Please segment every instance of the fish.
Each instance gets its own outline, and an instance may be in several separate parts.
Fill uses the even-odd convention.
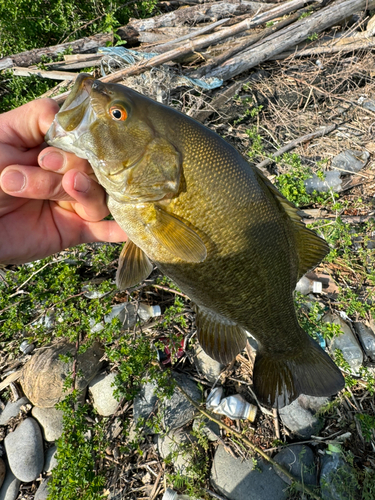
[[[296,209],[257,168],[248,163],[238,151],[210,129],[173,108],[163,105],[120,84],[104,83],[85,73],[79,75],[69,95],[54,120],[46,136],[46,142],[89,161],[98,181],[106,190],[109,212],[129,237],[120,254],[116,280],[117,286],[122,289],[133,286],[149,276],[154,264],[188,296],[194,305],[198,340],[204,351],[222,364],[229,364],[246,345],[248,332],[258,341],[258,347],[253,372],[254,390],[261,404],[281,408],[290,403],[301,394],[316,396],[332,396],[344,387],[344,378],[331,358],[299,325],[294,304],[294,289],[299,278],[319,263],[329,251],[327,243],[315,233],[304,226]]]

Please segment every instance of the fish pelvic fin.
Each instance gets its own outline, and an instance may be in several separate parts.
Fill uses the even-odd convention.
[[[344,378],[338,368],[329,356],[312,338],[307,338],[308,344],[298,355],[275,356],[271,351],[266,351],[261,347],[256,356],[253,375],[254,390],[260,402],[266,405],[281,408],[289,404],[301,394],[320,397],[327,397],[338,393],[345,385]]]
[[[228,319],[206,308],[199,306],[195,306],[196,314],[196,318],[197,334],[199,342],[204,351],[211,357],[217,361],[225,365],[231,362],[236,356],[240,352],[245,348],[247,337],[246,331],[235,323]]]
[[[120,254],[116,276],[116,286],[121,290],[134,286],[148,277],[151,273],[153,269],[153,265],[145,253],[129,239],[125,244]]]
[[[314,232],[306,227],[302,221],[297,208],[280,193],[276,188],[260,171],[256,170],[259,183],[263,185],[273,196],[276,200],[281,210],[285,212],[292,222],[294,231],[299,261],[298,272],[298,280],[307,272],[319,264],[324,257],[329,253],[329,247],[325,240],[320,237]]]

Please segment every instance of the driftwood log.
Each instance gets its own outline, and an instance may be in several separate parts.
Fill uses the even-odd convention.
[[[311,35],[315,33],[319,33],[327,28],[336,24],[354,13],[364,9],[370,9],[375,7],[375,0],[335,0],[337,1],[305,18],[270,36],[243,52],[228,60],[210,72],[209,76],[227,80],[256,66],[272,57],[305,40]]]
[[[264,13],[260,14],[254,18],[250,18],[235,25],[209,35],[202,36],[197,40],[191,40],[186,44],[180,48],[175,49],[154,57],[145,62],[135,66],[121,70],[101,78],[100,80],[104,82],[116,82],[120,81],[125,77],[141,74],[151,68],[173,60],[178,59],[226,38],[233,36],[241,32],[255,27],[300,8],[305,4],[310,3],[309,0],[293,0],[284,3]],[[67,93],[54,97],[57,102],[61,103],[65,100]]]
[[[246,13],[250,15],[267,10],[272,8],[272,4],[256,2],[241,2],[241,0],[228,0],[224,2],[211,3],[190,7],[144,20],[133,19],[125,26],[118,29],[117,34],[131,45],[137,42],[140,33],[148,29],[153,29],[159,27],[171,27],[180,25],[186,23],[195,23],[203,20],[208,21],[215,21],[230,16]],[[109,33],[101,33],[72,42],[68,42],[53,46],[27,51],[0,59],[0,71],[14,66],[23,67],[31,66],[42,62],[43,58],[56,58],[62,53],[68,49],[76,53],[90,53],[95,52],[100,46],[105,46],[107,42],[113,42],[113,35]]]

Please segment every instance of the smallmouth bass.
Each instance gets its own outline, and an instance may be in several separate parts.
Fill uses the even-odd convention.
[[[194,120],[173,109],[158,103],[122,85],[103,83],[86,74],[80,74],[72,90],[47,133],[46,141],[50,144],[88,159],[100,183],[108,193],[108,207],[113,216],[129,237],[121,253],[116,279],[119,288],[128,288],[147,278],[152,270],[151,260],[188,295],[195,305],[198,339],[205,352],[226,365],[245,347],[248,331],[257,339],[259,346],[255,362],[253,377],[255,393],[264,404],[281,407],[291,402],[302,393],[315,396],[329,396],[338,392],[345,384],[341,373],[328,355],[299,326],[294,307],[293,294],[298,279],[310,269],[318,264],[328,251],[327,243],[304,226],[296,210],[256,168],[251,166],[236,150],[215,133]]]

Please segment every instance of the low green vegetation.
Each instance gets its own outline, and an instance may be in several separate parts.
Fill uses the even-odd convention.
[[[143,0],[139,2],[123,2],[119,0],[101,0],[82,2],[75,0],[14,0],[10,2],[6,0],[0,0],[0,33],[2,42],[1,47],[0,58],[27,50],[59,44],[102,32],[107,32],[111,33],[118,27],[126,24],[131,16],[142,18],[150,14],[156,5],[156,0]]]

